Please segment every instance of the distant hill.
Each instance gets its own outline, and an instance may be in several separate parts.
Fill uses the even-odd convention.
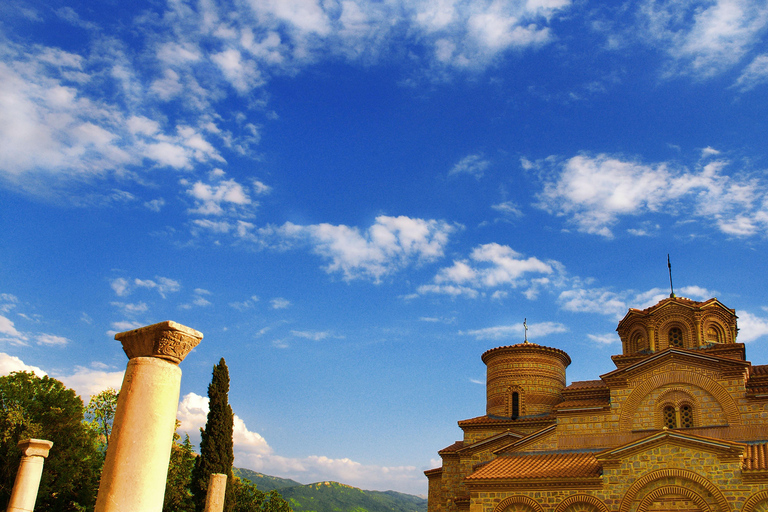
[[[289,487],[294,487],[304,485],[299,482],[293,480],[266,475],[247,469],[237,468],[233,468],[234,475],[247,480],[254,484],[260,491],[267,492],[274,489],[279,490]]]
[[[427,500],[417,496],[391,491],[382,492],[378,491],[368,491],[336,482],[322,482],[304,485],[292,480],[269,476],[246,469],[234,468],[234,474],[255,484],[258,489],[265,492],[276,489],[290,505],[295,512],[427,512]]]

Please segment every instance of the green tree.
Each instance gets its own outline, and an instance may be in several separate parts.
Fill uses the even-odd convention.
[[[7,505],[22,453],[15,445],[24,438],[35,437],[49,440],[55,443],[45,463],[36,508],[52,512],[92,510],[95,503],[99,472],[103,463],[103,457],[96,446],[96,434],[84,421],[84,408],[82,400],[72,390],[65,387],[60,381],[46,376],[41,378],[32,373],[18,372],[0,378],[0,443],[0,474],[3,482],[9,482],[0,489],[0,510]]]
[[[289,505],[277,491],[273,490],[267,493],[258,490],[257,487],[248,481],[235,477],[233,484],[236,503],[233,512],[293,512]]]
[[[109,437],[111,433],[115,412],[117,407],[118,391],[112,388],[108,388],[95,395],[91,396],[86,411],[86,418],[97,433],[99,440],[102,444],[104,453],[108,447]]]
[[[214,366],[212,380],[208,388],[209,408],[206,425],[201,431],[200,454],[195,461],[192,478],[192,489],[196,510],[200,512],[204,510],[207,487],[211,473],[220,473],[228,475],[227,481],[224,510],[230,512],[234,510],[235,502],[232,467],[234,459],[233,446],[233,412],[228,402],[229,380],[229,372],[223,357],[218,364]]]
[[[179,444],[180,435],[174,431],[174,442],[172,446],[163,507],[163,512],[194,512],[195,508],[190,489],[194,464],[196,456],[187,433],[183,442]],[[176,428],[178,429],[179,423],[177,419]]]

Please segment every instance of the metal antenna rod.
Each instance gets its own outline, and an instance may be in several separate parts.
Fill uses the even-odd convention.
[[[670,298],[674,298],[675,297],[672,279],[671,263],[669,253],[668,256],[668,263],[669,275],[671,292],[670,294]]]

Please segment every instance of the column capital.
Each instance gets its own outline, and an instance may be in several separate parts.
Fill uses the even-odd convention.
[[[203,338],[203,334],[193,329],[172,321],[165,321],[136,329],[116,334],[115,339],[121,342],[124,350],[129,359],[140,357],[153,357],[163,359],[178,365],[194,347],[198,345]]]
[[[49,452],[54,443],[48,440],[32,439],[26,439],[19,442],[17,445],[21,450],[24,456],[39,456],[45,458],[49,455]]]

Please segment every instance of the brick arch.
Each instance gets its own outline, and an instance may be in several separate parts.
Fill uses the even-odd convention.
[[[698,507],[701,512],[711,512],[711,509],[704,498],[692,490],[679,486],[673,485],[658,488],[646,495],[638,506],[637,511],[635,512],[647,512],[648,507],[658,498],[668,495],[681,495],[689,499]]]
[[[718,383],[712,379],[701,374],[684,371],[659,373],[644,381],[633,390],[623,404],[619,422],[619,431],[626,431],[631,430],[632,420],[635,412],[644,398],[653,390],[659,387],[670,384],[687,384],[699,387],[710,393],[720,405],[724,412],[730,425],[741,425],[741,417],[737,404],[731,395]]]
[[[752,512],[763,502],[768,500],[768,490],[763,490],[749,497],[744,504],[740,512]]]
[[[690,317],[688,311],[675,308],[674,309],[666,311],[656,318],[654,322],[654,331],[656,342],[656,351],[665,348],[669,348],[667,335],[669,330],[673,327],[678,326],[683,332],[684,348],[689,348],[696,345],[696,333],[697,329],[692,317]]]
[[[710,481],[698,474],[688,470],[680,469],[663,469],[649,473],[638,479],[632,484],[625,494],[620,506],[618,512],[629,512],[635,498],[640,491],[649,484],[655,481],[666,478],[681,478],[692,482],[699,485],[712,495],[718,506],[717,512],[731,512],[730,506],[720,490]]]
[[[579,503],[585,503],[593,506],[600,512],[609,512],[608,507],[598,498],[592,495],[580,494],[570,496],[562,501],[555,509],[554,512],[563,512],[572,505]]]
[[[516,495],[504,499],[495,507],[493,512],[502,512],[508,507],[515,504],[521,504],[526,506],[530,508],[535,512],[544,512],[543,509],[539,503],[527,496],[521,495]]]

